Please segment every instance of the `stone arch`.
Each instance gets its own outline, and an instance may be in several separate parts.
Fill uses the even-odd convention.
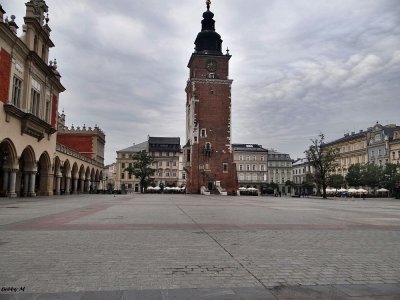
[[[36,186],[36,182],[37,166],[35,152],[31,146],[27,146],[23,151],[19,159],[19,168],[16,179],[16,192],[18,195],[26,197],[27,196],[32,197],[36,196],[35,188]]]
[[[54,172],[53,183],[53,194],[58,195],[62,194],[61,193],[61,184],[63,173],[62,175],[61,165],[61,161],[59,157],[57,155],[54,159],[54,163],[53,168]]]
[[[90,191],[91,193],[95,191],[95,183],[96,185],[95,178],[95,172],[94,168],[91,169],[90,178]]]
[[[16,195],[15,191],[16,181],[16,176],[18,168],[18,163],[17,153],[14,144],[10,139],[6,138],[0,142],[0,196],[4,197],[7,196],[15,197]]]
[[[90,192],[91,179],[90,176],[91,175],[90,168],[89,166],[86,167],[85,176],[85,189],[84,187],[86,193]]]
[[[71,165],[68,159],[66,160],[65,160],[61,167],[62,173],[61,194],[62,193],[69,195],[71,191]]]
[[[72,183],[72,193],[75,194],[78,192],[78,182],[79,176],[78,169],[78,165],[75,161],[72,167],[71,177]]]
[[[82,164],[79,169],[78,182],[78,190],[80,193],[84,193],[85,191],[85,168],[83,164]]]
[[[35,190],[38,195],[52,195],[52,183],[51,164],[51,160],[49,155],[47,151],[46,151],[41,154],[41,155],[38,161],[37,166],[37,170],[35,184]]]

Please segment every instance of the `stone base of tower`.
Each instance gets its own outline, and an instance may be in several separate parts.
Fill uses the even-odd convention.
[[[197,149],[192,148],[193,153],[191,162],[187,164],[186,171],[187,175],[186,182],[186,193],[199,194],[202,186],[206,187],[210,191],[216,191],[216,186],[217,184],[223,188],[229,195],[236,195],[238,188],[238,184],[236,168],[236,164],[232,162],[232,154],[221,155],[208,160],[201,155],[197,155]]]

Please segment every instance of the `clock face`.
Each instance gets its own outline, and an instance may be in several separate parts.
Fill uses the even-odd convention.
[[[208,59],[206,66],[207,70],[211,72],[215,72],[217,69],[217,62],[215,60],[211,59],[209,61]]]

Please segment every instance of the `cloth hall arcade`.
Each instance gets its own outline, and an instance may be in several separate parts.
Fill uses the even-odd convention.
[[[50,38],[51,30],[49,26],[48,7],[44,0],[32,0],[26,3],[26,13],[20,36],[18,26],[15,21],[15,16],[5,17],[6,12],[0,4],[0,191],[0,195],[8,197],[65,194],[94,191],[101,188],[104,160],[105,134],[98,128],[69,128],[65,126],[65,115],[58,112],[59,95],[66,90],[60,80],[61,76],[57,69],[57,61],[49,59],[49,49],[55,46]]]

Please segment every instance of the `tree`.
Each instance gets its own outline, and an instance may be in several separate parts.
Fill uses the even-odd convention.
[[[387,163],[383,171],[382,181],[380,182],[380,186],[381,186],[389,190],[392,195],[394,191],[396,187],[396,186],[400,179],[399,166],[398,164]]]
[[[331,174],[333,175],[329,175],[328,180],[328,185],[334,188],[338,189],[342,187],[344,183],[344,177],[342,175],[338,174]]]
[[[308,161],[310,165],[314,167],[314,179],[318,187],[322,185],[323,197],[325,200],[327,197],[326,195],[327,181],[329,173],[334,171],[337,166],[337,161],[339,149],[331,147],[324,146],[324,136],[321,132],[317,139],[311,140],[312,144],[308,147],[310,148],[304,152]]]
[[[151,184],[151,176],[154,176],[155,170],[151,168],[151,164],[154,162],[154,158],[150,155],[144,150],[143,150],[132,156],[133,162],[132,166],[125,169],[125,171],[128,171],[130,175],[133,175],[139,178],[140,182],[140,188],[142,194],[146,188]]]
[[[362,175],[362,182],[366,185],[373,189],[374,189],[379,186],[382,181],[383,177],[383,168],[372,163],[369,163],[363,166]]]
[[[357,164],[351,165],[349,168],[345,178],[346,182],[351,186],[358,187],[365,185],[365,183],[363,180],[363,176],[364,168],[358,162]]]

